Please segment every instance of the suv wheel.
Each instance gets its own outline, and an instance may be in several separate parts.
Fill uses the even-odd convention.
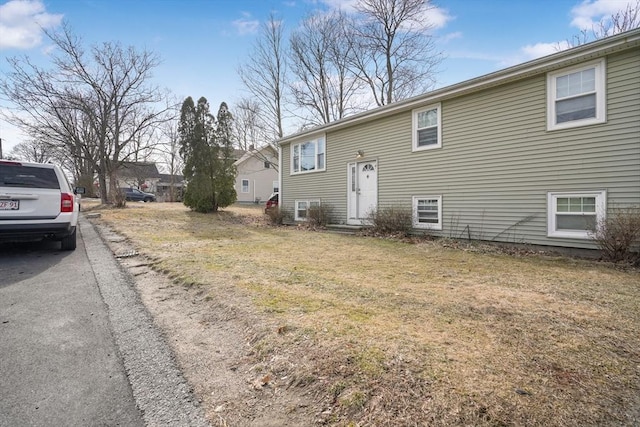
[[[76,229],[74,228],[73,232],[69,235],[61,239],[61,250],[66,251],[71,251],[76,249],[77,242],[77,238]]]

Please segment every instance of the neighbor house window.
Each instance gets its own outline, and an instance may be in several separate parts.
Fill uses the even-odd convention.
[[[597,62],[551,73],[547,77],[547,91],[548,105],[547,130],[553,130],[606,122],[605,63],[604,59]]]
[[[264,161],[264,168],[269,169],[271,167],[271,163],[268,161]]]
[[[563,192],[552,192],[548,193],[548,237],[556,237],[583,238],[581,239],[591,238],[598,225],[604,218],[606,214],[606,191],[588,191],[575,193]]]
[[[273,193],[279,193],[279,185],[278,181],[273,181]]]
[[[244,193],[249,193],[249,180],[245,179],[244,179],[242,181],[242,187],[241,192]]]
[[[321,205],[319,200],[296,200],[295,203],[295,221],[306,221],[308,217],[308,210],[313,207],[317,207]]]
[[[413,196],[413,227],[418,228],[438,230],[442,230],[442,196]]]
[[[424,108],[414,110],[412,118],[413,134],[413,151],[439,148],[442,146],[441,129],[441,105],[437,104]]]
[[[319,138],[302,143],[294,144],[291,145],[292,169],[292,173],[299,173],[325,170],[325,141],[324,137],[319,137]]]

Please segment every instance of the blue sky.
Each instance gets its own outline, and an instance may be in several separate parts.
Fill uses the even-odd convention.
[[[286,29],[293,29],[302,18],[316,10],[337,7],[350,10],[355,0],[9,0],[0,0],[0,73],[7,73],[6,57],[25,54],[41,65],[46,65],[49,47],[39,28],[56,29],[64,18],[75,32],[88,44],[113,41],[155,51],[163,61],[155,71],[155,84],[171,90],[178,98],[206,96],[214,110],[223,100],[232,106],[244,93],[236,70],[250,52],[260,23],[268,19],[270,13],[283,20]],[[556,46],[579,33],[581,28],[591,28],[592,23],[621,9],[634,0],[437,0],[430,14],[436,46],[446,57],[437,78],[439,87],[456,83],[555,52]],[[3,152],[7,153],[14,145],[26,139],[0,117],[0,137],[3,141]],[[0,99],[0,109],[9,105]]]

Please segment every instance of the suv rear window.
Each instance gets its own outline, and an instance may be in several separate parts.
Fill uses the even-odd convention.
[[[16,164],[0,164],[0,187],[22,187],[35,188],[56,189],[60,188],[57,176],[54,169],[48,168],[29,167]]]

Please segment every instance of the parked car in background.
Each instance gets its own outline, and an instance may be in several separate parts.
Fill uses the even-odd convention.
[[[75,250],[77,237],[77,224],[80,207],[78,194],[84,194],[84,187],[73,188],[61,168],[56,165],[0,160],[0,241],[7,242],[50,240],[61,241],[61,250]]]
[[[127,201],[135,201],[152,202],[156,202],[156,196],[151,193],[147,193],[137,189],[131,188],[121,188],[120,190],[123,192]]]
[[[273,193],[269,198],[266,203],[265,206],[265,213],[269,210],[273,208],[277,208],[279,203],[279,193]]]

